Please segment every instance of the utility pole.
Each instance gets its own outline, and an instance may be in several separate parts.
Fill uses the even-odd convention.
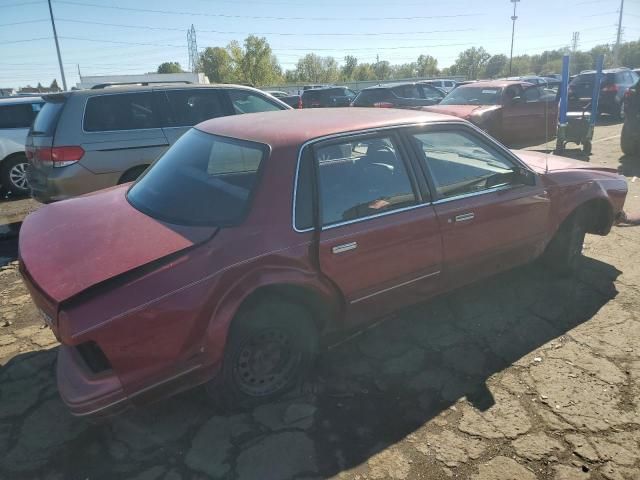
[[[198,63],[199,57],[197,43],[196,35],[196,31],[194,25],[192,24],[190,29],[187,32],[188,51],[189,57],[189,67],[193,73],[197,73],[198,69]]]
[[[616,67],[618,66],[619,58],[619,50],[621,38],[623,12],[624,0],[621,0],[619,12],[619,18],[617,32],[616,44],[614,50],[614,62],[613,66]]]
[[[510,0],[513,4],[513,15],[511,16],[512,24],[511,50],[510,52],[509,75],[510,77],[512,74],[512,70],[513,50],[514,41],[515,27],[515,23],[518,17],[516,15],[516,8],[517,2],[521,1],[519,0]]]
[[[578,32],[573,32],[572,39],[572,51],[574,54],[576,53],[578,48],[579,42],[580,33]]]
[[[60,50],[56,28],[51,5],[51,0],[48,0],[48,6],[50,14],[51,23],[52,25],[57,54],[59,65],[63,86],[63,90],[66,91],[67,87],[61,55]]]

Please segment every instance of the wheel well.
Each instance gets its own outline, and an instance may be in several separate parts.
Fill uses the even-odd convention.
[[[614,220],[613,215],[613,209],[607,200],[603,199],[592,199],[580,205],[572,214],[579,211],[586,223],[586,232],[599,235],[608,235]]]
[[[126,181],[130,181],[127,176],[136,171],[141,171],[138,175],[145,171],[149,165],[144,164],[142,165],[138,165],[130,168],[125,171],[121,176],[118,182],[119,183],[125,183]]]
[[[18,157],[24,157],[26,160],[26,153],[24,152],[15,152],[8,155],[1,160],[0,161],[0,165],[6,161]]]
[[[278,299],[290,303],[301,305],[309,311],[319,332],[321,332],[332,316],[336,314],[337,309],[335,305],[328,304],[319,294],[308,288],[289,284],[277,284],[264,286],[257,289],[244,299],[238,311],[238,313],[254,307],[267,299]]]

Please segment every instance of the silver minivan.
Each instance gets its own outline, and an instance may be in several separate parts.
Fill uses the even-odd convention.
[[[249,87],[234,85],[154,85],[102,86],[88,90],[81,90],[44,96],[45,103],[28,135],[26,149],[29,162],[28,177],[33,197],[42,202],[50,202],[65,199],[134,180],[192,126],[211,118],[239,114],[290,109],[288,105],[265,93]]]

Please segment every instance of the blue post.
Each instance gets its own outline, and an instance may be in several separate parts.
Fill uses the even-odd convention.
[[[563,56],[562,63],[562,75],[560,87],[560,95],[559,114],[557,136],[556,151],[561,152],[564,150],[564,146],[566,142],[567,117],[568,103],[569,64],[569,55],[567,54]]]
[[[591,115],[590,122],[592,127],[595,126],[598,114],[598,106],[602,77],[602,72],[604,59],[604,55],[599,55],[596,60],[596,72],[592,95],[591,108]]]

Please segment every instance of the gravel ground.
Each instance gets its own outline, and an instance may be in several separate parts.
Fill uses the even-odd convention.
[[[379,326],[323,354],[313,381],[291,397],[242,414],[226,415],[213,410],[201,388],[122,416],[96,426],[70,416],[58,397],[54,381],[55,339],[41,323],[12,263],[0,271],[0,365],[0,479],[198,479],[215,478],[260,479],[433,479],[522,480],[545,479],[638,480],[640,471],[640,227],[615,227],[608,237],[588,236],[581,269],[573,279],[556,279],[534,264],[400,312]],[[620,156],[619,143],[620,124],[598,127],[591,162],[618,167],[629,177],[628,212],[640,209],[640,160]]]

